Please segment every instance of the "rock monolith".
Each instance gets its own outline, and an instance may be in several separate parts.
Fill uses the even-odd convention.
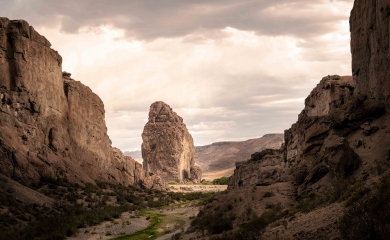
[[[199,182],[201,179],[200,167],[195,166],[195,149],[192,137],[183,121],[183,119],[174,112],[170,106],[163,102],[158,101],[150,105],[149,120],[145,126],[142,135],[143,142],[142,147],[142,156],[144,160],[143,165],[144,169],[162,177],[165,181],[173,181],[184,182],[188,181]]]

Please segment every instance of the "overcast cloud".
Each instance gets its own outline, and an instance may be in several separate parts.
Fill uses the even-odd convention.
[[[281,132],[297,120],[297,116],[304,106],[304,99],[323,76],[330,74],[351,75],[348,20],[353,0],[272,0],[242,1],[230,0],[202,1],[155,1],[150,0],[128,1],[81,0],[75,1],[32,0],[6,1],[0,0],[0,15],[13,19],[25,19],[50,41],[63,58],[63,69],[72,73],[72,77],[90,87],[104,100],[109,134],[114,146],[126,150],[140,150],[142,128],[147,120],[149,105],[157,100],[165,101],[183,118],[193,136],[196,145],[205,145],[216,141],[237,140],[259,137],[266,133]]]

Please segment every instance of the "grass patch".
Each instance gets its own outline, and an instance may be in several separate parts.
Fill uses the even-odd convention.
[[[213,185],[212,182],[208,181],[203,181],[202,180],[201,185]]]
[[[141,214],[151,218],[149,219],[150,223],[146,229],[141,230],[129,235],[123,236],[116,238],[113,239],[118,240],[145,240],[149,239],[151,240],[155,239],[160,236],[164,235],[164,233],[160,233],[155,230],[163,224],[162,217],[166,215],[160,214],[152,213],[148,211],[142,211]]]

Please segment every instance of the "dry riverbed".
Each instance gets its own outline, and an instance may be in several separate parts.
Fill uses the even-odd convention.
[[[111,221],[107,221],[95,226],[79,229],[79,233],[73,237],[67,238],[67,240],[103,240],[110,239],[127,240],[156,239],[160,240],[171,239],[174,234],[185,231],[190,225],[191,219],[195,217],[198,213],[200,208],[198,199],[193,201],[183,202],[167,206],[157,209],[151,209],[140,211],[122,213],[120,217]],[[171,192],[217,192],[226,190],[227,186],[225,185],[171,185]]]
[[[95,226],[79,229],[79,234],[74,237],[67,238],[67,240],[96,240],[115,239],[119,237],[119,239],[165,239],[175,233],[175,232],[184,230],[189,226],[191,219],[197,215],[199,211],[199,206],[196,206],[196,201],[172,205],[161,209],[155,209],[136,212],[126,212],[121,215],[121,217],[112,221],[107,221]],[[147,229],[152,223],[156,223],[151,229]],[[157,237],[166,235],[162,238]],[[132,236],[131,234],[136,234],[140,234]],[[127,236],[129,237],[120,237],[122,236]]]

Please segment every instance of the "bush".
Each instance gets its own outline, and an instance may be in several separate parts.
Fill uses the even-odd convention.
[[[235,215],[231,214],[226,214],[225,215],[223,211],[217,211],[195,218],[191,223],[191,225],[199,229],[203,230],[207,230],[209,233],[214,234],[218,234],[223,232],[224,231],[230,230],[234,227],[233,226],[232,224],[235,218]]]
[[[262,194],[263,198],[268,198],[274,196],[274,193],[271,191],[267,191],[263,192],[263,196]]]
[[[225,176],[223,176],[223,177],[215,179],[214,179],[212,183],[215,185],[226,185],[228,184],[228,180],[229,178]]]
[[[175,181],[169,181],[168,184],[171,185],[177,185],[180,184]]]

